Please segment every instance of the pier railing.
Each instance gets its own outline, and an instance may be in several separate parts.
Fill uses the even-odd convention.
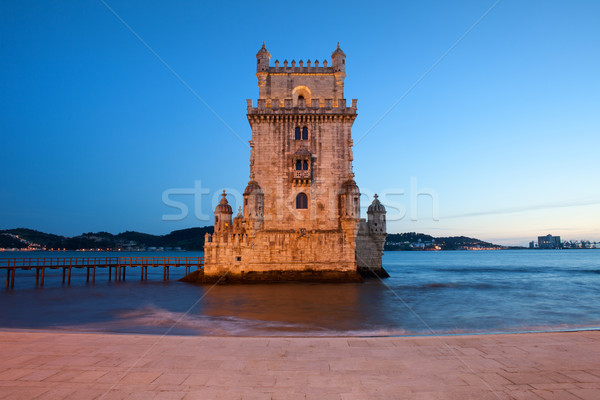
[[[7,270],[6,287],[14,288],[16,270],[36,270],[36,285],[44,285],[45,269],[62,269],[62,282],[70,284],[72,269],[87,269],[86,282],[90,282],[90,271],[92,283],[95,283],[96,268],[109,268],[108,281],[112,279],[114,267],[114,281],[125,280],[127,268],[140,267],[141,280],[147,280],[147,268],[163,267],[163,280],[169,280],[169,267],[184,267],[188,275],[193,267],[201,270],[204,265],[204,257],[63,257],[51,258],[47,257],[43,258],[0,258],[0,270]]]

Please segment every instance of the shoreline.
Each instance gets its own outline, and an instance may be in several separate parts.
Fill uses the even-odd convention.
[[[101,331],[46,328],[18,328],[0,327],[0,334],[17,332],[26,333],[42,333],[100,335],[113,335],[163,337],[200,338],[253,338],[276,339],[317,339],[340,338],[352,339],[387,338],[443,338],[466,337],[493,336],[503,336],[533,334],[551,334],[585,332],[600,332],[600,326],[595,326],[591,327],[578,327],[555,329],[539,329],[512,331],[470,332],[423,334],[418,333],[396,334],[347,334],[347,332],[342,332],[338,335],[330,334],[319,335],[312,333],[304,334],[242,335],[194,334],[168,333],[162,334],[158,333],[132,332]]]
[[[594,399],[600,391],[600,330],[565,332],[437,336],[373,337],[277,337],[171,336],[135,334],[108,334],[0,329],[0,398],[57,398],[144,398],[205,399],[217,398],[238,399],[371,399],[375,398],[438,399],[454,398],[469,399]]]

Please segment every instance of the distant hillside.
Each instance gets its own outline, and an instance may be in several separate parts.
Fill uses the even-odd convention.
[[[0,230],[0,248],[38,248],[75,250],[86,249],[101,249],[144,250],[151,248],[178,248],[182,250],[203,250],[205,233],[214,233],[213,226],[202,227],[177,230],[165,235],[154,235],[132,231],[123,232],[116,235],[106,232],[89,232],[73,237],[66,237],[24,228]],[[468,248],[500,248],[502,247],[476,239],[463,236],[451,237],[435,237],[421,233],[409,232],[410,233],[389,234],[386,239],[384,250],[426,250],[430,249],[453,250]]]
[[[205,233],[214,233],[214,229],[213,225],[208,227],[192,228],[174,231],[167,235],[161,237],[159,242],[161,247],[169,246],[171,247],[178,246],[186,250],[199,250],[203,249],[204,245]]]
[[[383,250],[426,250],[430,249],[453,250],[468,248],[502,248],[502,246],[497,245],[477,239],[463,236],[447,237],[435,237],[421,233],[409,232],[410,233],[388,234]]]
[[[212,225],[207,227],[193,228],[174,231],[166,235],[154,235],[132,231],[127,231],[116,235],[106,232],[89,232],[73,237],[66,237],[23,228],[0,230],[0,248],[25,248],[38,245],[43,248],[54,249],[78,250],[83,249],[111,249],[134,250],[144,250],[152,247],[157,248],[161,247],[178,248],[185,250],[202,250],[204,245],[204,237],[206,233],[214,233]]]
[[[408,243],[417,242],[420,240],[423,242],[430,242],[436,238],[426,234],[411,232],[407,232],[409,233],[388,234],[386,241],[386,245],[389,243],[399,243],[410,242]]]
[[[7,234],[0,234],[0,248],[15,248],[19,249],[26,248],[28,247],[28,243],[24,241]]]

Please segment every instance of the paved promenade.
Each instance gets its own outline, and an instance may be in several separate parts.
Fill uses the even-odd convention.
[[[0,399],[313,399],[577,399],[600,400],[600,331],[589,332],[410,338],[258,338],[154,336],[28,332],[0,332]]]

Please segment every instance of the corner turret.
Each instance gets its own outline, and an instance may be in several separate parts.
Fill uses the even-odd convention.
[[[343,88],[344,84],[344,80],[346,76],[345,69],[345,60],[346,56],[344,52],[342,51],[338,41],[336,50],[332,54],[332,65],[336,81],[336,84]]]
[[[245,228],[247,233],[254,235],[261,227],[263,220],[263,212],[264,195],[262,190],[258,183],[254,180],[250,180],[243,194],[244,200],[244,204],[243,217],[246,224]]]
[[[257,59],[257,71],[256,75],[258,79],[258,84],[259,88],[264,86],[267,77],[270,64],[270,60],[271,56],[265,46],[265,42],[264,41],[261,48],[256,55]]]
[[[349,179],[342,184],[342,191],[340,195],[340,213],[341,218],[350,219],[354,219],[358,220],[360,217],[360,192],[358,187],[356,183],[353,179]]]
[[[214,227],[215,233],[226,233],[231,229],[232,225],[232,217],[233,211],[226,198],[226,191],[223,189],[222,198],[217,206],[216,206],[214,214],[215,216],[215,220]]]
[[[378,195],[375,193],[373,203],[368,207],[367,216],[368,214],[368,225],[370,234],[386,234],[386,217],[385,219],[386,212],[385,208],[378,199]]]

